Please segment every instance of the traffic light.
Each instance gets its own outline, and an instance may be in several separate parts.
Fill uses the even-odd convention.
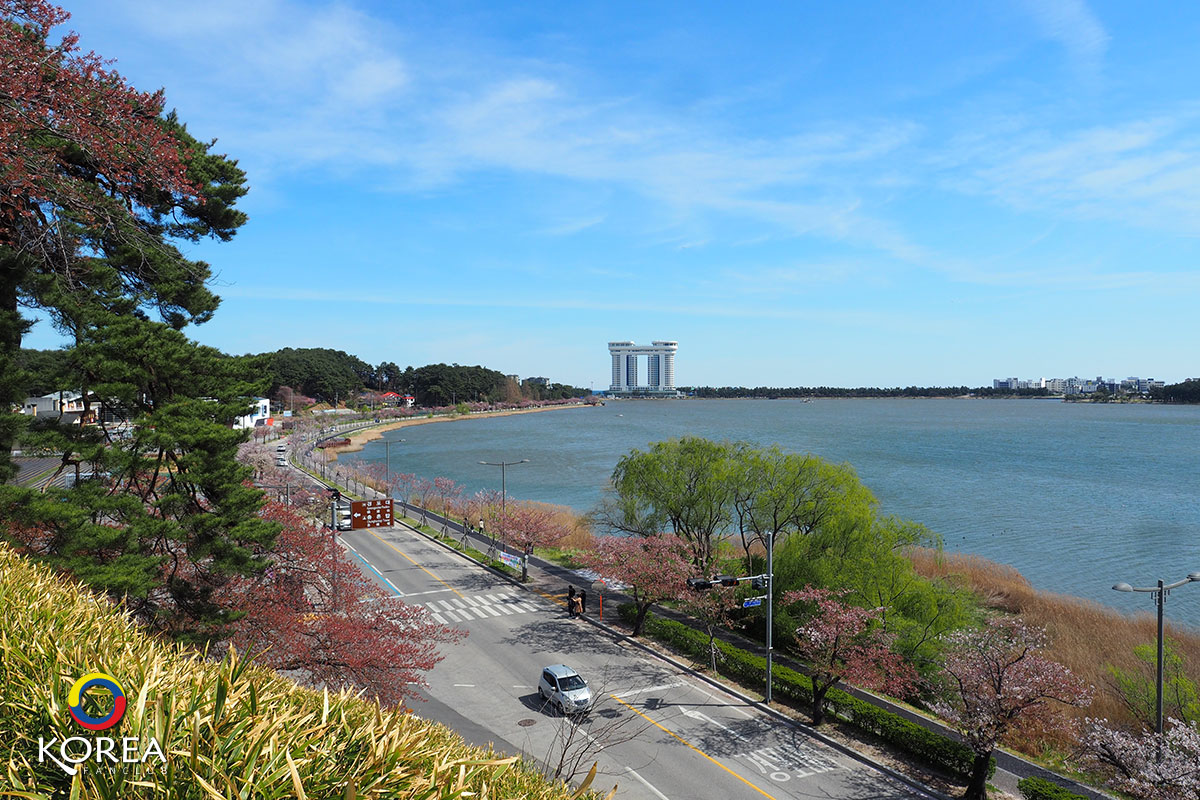
[[[752,589],[761,591],[767,589],[767,578],[759,576],[761,577],[755,577],[751,579],[751,585]]]
[[[737,587],[739,580],[738,576],[724,574],[715,576],[714,581],[725,587]]]
[[[689,578],[686,582],[688,588],[695,591],[706,590],[712,587],[712,582],[704,578]]]

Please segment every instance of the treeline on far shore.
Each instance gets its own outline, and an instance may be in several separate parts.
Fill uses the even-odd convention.
[[[686,387],[681,390],[699,398],[892,398],[899,397],[932,398],[969,397],[984,398],[1042,398],[1063,396],[1043,388],[1019,389],[957,386],[939,387],[864,387],[850,388],[819,386],[814,387]],[[1111,395],[1106,391],[1070,397],[1086,402],[1111,402],[1142,399],[1151,402],[1178,404],[1200,404],[1200,378],[1151,389],[1148,395]]]
[[[820,386],[815,387],[690,387],[683,390],[697,397],[708,398],[874,398],[911,397],[935,398],[972,396],[979,397],[1053,397],[1046,389],[996,389],[989,387],[974,388],[965,386],[939,387],[895,387],[891,388],[869,387],[848,388]]]

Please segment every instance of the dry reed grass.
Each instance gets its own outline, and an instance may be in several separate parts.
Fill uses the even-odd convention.
[[[1050,640],[1049,655],[1095,686],[1095,698],[1090,708],[1065,710],[1074,718],[1102,717],[1124,724],[1135,725],[1136,721],[1115,690],[1107,667],[1111,664],[1127,671],[1136,671],[1145,666],[1133,655],[1133,647],[1156,641],[1156,616],[1152,613],[1127,616],[1094,602],[1070,596],[1036,590],[1015,568],[976,556],[916,548],[909,555],[918,573],[928,578],[944,579],[971,590],[987,608],[1022,616],[1028,622],[1046,628]],[[1165,634],[1175,642],[1192,678],[1200,683],[1200,632],[1166,623]],[[1070,742],[1033,736],[1024,741],[1009,743],[1035,755],[1047,746],[1068,750]]]
[[[155,641],[103,599],[69,583],[0,544],[0,727],[5,733],[0,759],[2,794],[32,798],[67,797],[77,800],[220,798],[346,798],[524,798],[560,800],[585,794],[548,781],[520,761],[468,746],[453,732],[400,710],[386,710],[346,692],[332,693],[306,689],[233,653],[219,662],[202,659],[182,647]],[[38,758],[40,738],[59,740],[88,734],[76,726],[67,710],[67,692],[79,676],[94,671],[108,672],[120,681],[129,703],[122,721],[109,735],[138,738],[143,749],[153,736],[168,762],[86,764],[73,776]]]

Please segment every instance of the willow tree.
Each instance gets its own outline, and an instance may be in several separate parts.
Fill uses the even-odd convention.
[[[607,526],[623,532],[646,536],[669,530],[686,541],[691,551],[693,563],[701,573],[707,574],[715,557],[719,542],[729,534],[735,483],[733,478],[735,446],[698,437],[685,437],[678,439],[654,443],[648,452],[633,450],[619,461],[612,475],[612,491],[600,514]]]

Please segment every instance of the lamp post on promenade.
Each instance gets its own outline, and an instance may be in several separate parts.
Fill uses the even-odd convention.
[[[506,522],[506,467],[512,465],[528,463],[530,459],[520,459],[522,460],[511,462],[494,462],[478,461],[480,465],[497,466],[501,467],[502,479],[502,499],[501,528],[503,533],[507,533]],[[493,530],[493,540],[495,536],[495,532]]]
[[[1192,572],[1186,578],[1165,586],[1164,581],[1159,579],[1156,587],[1135,587],[1123,582],[1115,584],[1112,588],[1117,591],[1153,593],[1157,608],[1157,655],[1156,678],[1156,718],[1155,733],[1161,737],[1163,730],[1163,683],[1164,639],[1163,635],[1165,598],[1171,590],[1192,582],[1200,582],[1200,572]]]

